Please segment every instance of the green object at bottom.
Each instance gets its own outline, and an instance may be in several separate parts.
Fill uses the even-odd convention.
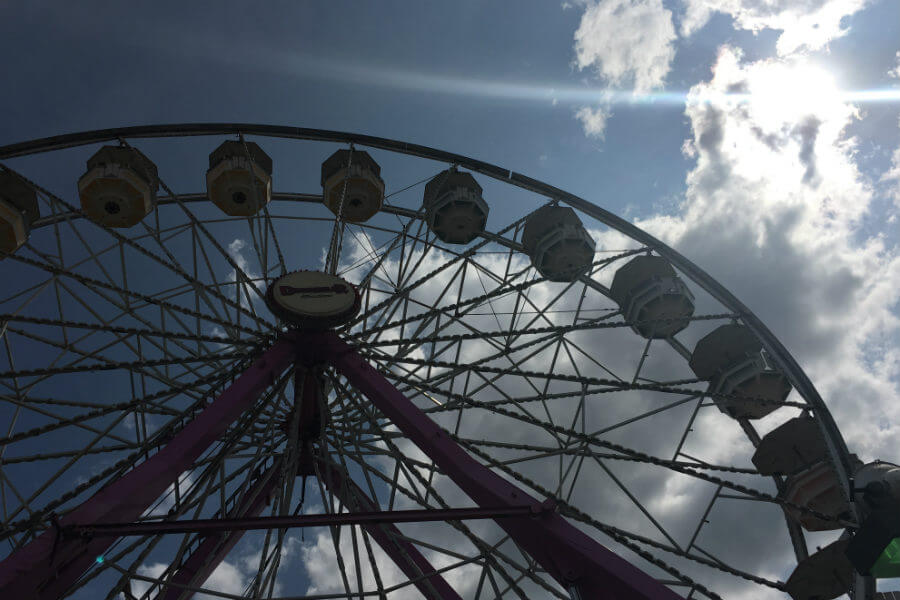
[[[894,538],[886,547],[870,570],[870,574],[877,578],[895,578],[900,577],[900,538]]]

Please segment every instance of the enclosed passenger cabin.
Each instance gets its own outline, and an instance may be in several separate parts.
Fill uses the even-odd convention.
[[[828,545],[800,561],[786,583],[786,590],[793,600],[831,600],[849,592],[853,577],[853,567],[845,554],[849,539],[842,539]]]
[[[824,438],[815,420],[808,416],[800,416],[787,421],[764,436],[757,447],[752,459],[753,464],[762,475],[784,474],[789,475],[824,459],[827,452]]]
[[[757,419],[766,416],[779,407],[778,402],[784,401],[792,388],[785,377],[771,365],[761,343],[748,327],[729,323],[718,328],[700,340],[696,346],[689,363],[697,377],[710,382],[709,390],[710,394],[722,394],[728,397],[713,396],[713,400],[724,413],[735,418]]]
[[[323,202],[335,215],[339,215],[343,220],[355,223],[366,222],[381,209],[384,197],[384,183],[380,175],[380,167],[366,151],[342,149],[336,152],[323,162],[321,170],[321,182],[323,189]]]
[[[860,524],[848,546],[847,554],[848,558],[858,572],[878,578],[900,578],[900,466],[880,461],[875,461],[860,468],[855,474],[853,478],[857,512]]]
[[[471,174],[459,171],[453,167],[442,172],[430,180],[425,187],[423,203],[426,211],[426,217],[430,230],[443,242],[453,244],[468,244],[484,231],[489,211],[488,204],[482,199],[482,188]]]
[[[10,171],[0,170],[0,252],[7,253],[13,253],[26,242],[33,222],[39,218],[39,211],[36,192],[29,184]]]
[[[148,158],[134,148],[111,146],[104,146],[87,161],[87,171],[78,181],[78,187],[82,209],[88,218],[106,227],[123,228],[137,225],[155,206],[158,181],[157,168]]]
[[[824,514],[835,518],[848,519],[851,515],[849,503],[844,494],[836,472],[829,460],[821,460],[811,466],[788,477],[785,483],[784,497],[786,501]],[[787,506],[786,511],[808,531],[824,531],[844,528],[838,521],[823,519],[809,513]],[[851,455],[855,470],[863,465],[855,455]]]
[[[610,288],[610,296],[619,306],[626,321],[631,324],[633,330],[644,338],[664,338],[673,335],[686,327],[694,311],[694,297],[666,259],[658,256],[638,256],[617,270]]]
[[[272,159],[255,143],[229,140],[224,142],[209,155],[209,169],[206,175],[207,195],[225,214],[232,216],[252,216],[270,202],[272,190]]]
[[[875,461],[861,467],[854,475],[854,487],[856,491],[856,496],[861,502],[867,511],[887,509],[895,509],[900,513],[900,466],[891,463],[880,461]]]
[[[536,270],[549,281],[562,282],[572,282],[589,269],[593,260],[595,243],[583,226],[581,220],[572,208],[548,205],[541,208],[530,215],[526,220],[522,237],[522,243]]]

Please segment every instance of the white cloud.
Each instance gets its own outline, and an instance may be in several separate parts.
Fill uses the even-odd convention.
[[[686,0],[686,12],[681,24],[682,34],[688,36],[704,26],[714,12],[731,15],[735,28],[758,32],[764,29],[772,29],[782,31],[777,43],[777,50],[780,55],[786,55],[803,48],[814,50],[823,48],[832,40],[846,34],[848,29],[842,25],[842,20],[860,10],[867,4],[867,0],[808,0],[801,2],[793,0]]]
[[[638,224],[663,238],[713,274],[755,310],[804,365],[838,417],[853,448],[870,458],[896,459],[891,441],[899,425],[889,425],[885,431],[873,431],[876,422],[900,423],[900,414],[895,407],[897,357],[889,349],[900,332],[900,322],[892,310],[899,297],[900,267],[896,248],[888,247],[878,234],[863,238],[860,223],[869,210],[873,192],[855,164],[855,140],[846,136],[845,128],[858,117],[854,107],[827,93],[816,103],[773,103],[765,97],[774,84],[785,97],[811,93],[807,86],[824,85],[802,60],[770,60],[744,64],[738,51],[724,47],[715,66],[712,80],[692,88],[692,100],[738,88],[750,93],[750,102],[690,102],[686,112],[692,126],[693,138],[689,145],[698,162],[687,178],[688,188],[681,215],[649,218]]]
[[[241,594],[249,581],[246,573],[242,572],[237,565],[227,561],[222,561],[219,565],[210,575],[203,586],[208,589],[233,594]],[[205,595],[200,596],[210,596],[210,598],[215,598],[215,596]]]
[[[893,78],[900,79],[900,51],[897,51],[896,56],[896,60],[897,64],[896,67],[888,72],[888,75]]]
[[[247,254],[253,251],[246,240],[240,238],[236,238],[227,245],[227,251],[231,259],[249,282],[243,276],[239,277],[238,270],[231,268],[227,279],[234,284],[240,284],[239,304],[246,309],[254,309],[259,313],[263,304],[259,296],[265,292],[265,284],[262,280],[262,275],[259,271],[259,260],[248,260]],[[247,287],[248,283],[260,293],[255,293]],[[226,292],[230,296],[235,293],[232,288]]]
[[[239,545],[237,551],[232,551],[199,586],[209,590],[236,595],[241,595],[256,575],[262,555],[262,547],[261,540],[251,539],[249,545],[245,542],[242,551]],[[276,596],[281,595],[283,575],[290,573],[290,563],[299,555],[300,541],[296,535],[287,535],[280,549],[281,559],[279,573],[273,589]],[[168,565],[158,562],[140,565],[137,572],[141,575],[156,578],[162,576]],[[151,588],[152,583],[134,579],[131,582],[132,593],[139,598]],[[215,600],[221,597],[208,594],[198,594],[194,596],[197,600]],[[120,594],[120,599],[124,600]]]
[[[155,578],[159,578],[166,569],[167,565],[162,563],[155,563],[148,565],[143,565],[138,568],[137,573],[143,576]],[[140,580],[131,580],[131,587],[133,595],[139,598],[145,594],[151,587],[151,583]]]
[[[234,564],[223,560],[200,587],[213,591],[221,592],[236,595],[241,595],[249,582],[248,575],[244,573]],[[139,575],[155,578],[161,577],[168,566],[163,563],[154,563],[140,566],[137,571]],[[131,582],[131,588],[135,597],[140,598],[150,589],[151,584],[145,581],[134,579]],[[222,597],[209,594],[197,594],[193,597],[199,600],[217,600]]]
[[[860,117],[855,107],[841,101],[830,78],[800,57],[745,63],[739,51],[726,47],[721,50],[710,81],[692,87],[686,110],[692,137],[684,144],[685,155],[697,161],[687,176],[687,192],[676,215],[656,215],[636,221],[637,225],[664,240],[715,277],[759,315],[798,360],[819,389],[852,450],[864,459],[899,460],[894,441],[900,427],[900,411],[896,404],[900,366],[900,321],[894,309],[900,297],[900,253],[882,235],[863,229],[863,220],[872,210],[873,189],[856,165],[856,141],[847,135],[847,127]],[[726,521],[734,532],[754,525],[739,553],[719,535],[701,539],[704,548],[724,557],[734,551],[734,563],[774,578],[789,576],[789,548],[772,542],[784,537],[784,525],[762,515],[756,520],[726,503],[709,517],[713,521]],[[713,410],[698,420],[688,454],[699,450],[714,463],[733,462],[742,455],[724,422],[710,427],[719,416]],[[663,489],[647,499],[655,514],[681,510],[698,500],[685,494],[688,484],[665,476]],[[720,593],[729,598],[762,598],[757,587],[723,581]],[[782,409],[756,425],[764,432],[794,415]],[[601,247],[622,247],[623,239],[616,233],[599,234]],[[689,328],[681,338],[690,349],[697,340]],[[900,176],[900,152],[887,179]],[[725,99],[725,93],[740,91],[742,98]]]
[[[249,267],[248,261],[247,261],[242,252],[247,246],[247,241],[236,237],[228,246],[228,253],[242,271],[248,271]]]
[[[688,174],[686,195],[676,215],[657,215],[635,222],[694,260],[757,312],[796,357],[818,387],[853,451],[865,459],[899,460],[893,442],[900,419],[894,400],[898,393],[900,325],[894,308],[900,298],[900,260],[897,247],[887,243],[888,237],[863,228],[863,219],[871,221],[873,190],[856,166],[856,141],[845,133],[848,125],[860,117],[856,109],[828,91],[835,85],[826,75],[799,58],[744,63],[739,51],[724,47],[715,65],[712,80],[693,87],[686,111],[693,133],[684,146],[685,155],[696,160],[696,167]],[[787,546],[778,551],[774,540],[784,537],[784,526],[761,514],[756,519],[725,504],[710,520],[724,522],[735,532],[755,523],[734,563],[772,579],[784,579],[790,572]],[[703,422],[718,416],[712,411],[697,422],[688,454],[701,450],[705,459],[718,463],[734,463],[745,451],[730,446],[740,441],[725,435],[728,423]],[[664,477],[665,487],[655,496],[643,496],[658,515],[687,508],[699,498],[684,495],[691,483]],[[729,598],[762,598],[759,588],[725,582],[715,588]],[[702,540],[705,548],[724,558],[733,545],[714,535]],[[783,409],[756,424],[762,433],[793,415]],[[619,234],[597,232],[601,247],[623,247]],[[885,181],[900,179],[900,151]],[[697,340],[688,329],[682,339],[690,349]],[[827,536],[810,536],[810,547],[827,542]],[[724,92],[744,93],[742,99],[724,100]]]
[[[578,120],[582,123],[585,135],[603,140],[607,121],[610,115],[609,109],[602,106],[595,108],[585,106],[580,108],[575,115]]]
[[[319,532],[313,542],[302,545],[300,555],[309,578],[308,595],[332,593],[340,593],[345,591],[339,568],[333,539],[328,532]],[[397,565],[376,543],[371,541],[372,556],[384,587],[389,588],[409,581]],[[464,597],[469,597],[477,585],[479,568],[473,565],[466,565],[445,571],[442,576],[450,586]],[[340,551],[346,570],[351,591],[358,591],[352,534],[345,528],[340,541]],[[376,582],[372,571],[371,560],[366,550],[360,548],[360,568],[364,591],[376,589]],[[387,596],[393,600],[418,600],[424,597],[413,584],[406,584]],[[419,548],[434,567],[440,569],[457,562],[455,558],[423,548]],[[449,539],[435,540],[430,541],[449,545]],[[357,542],[362,547],[361,533],[357,531]]]
[[[576,65],[580,70],[591,68],[610,85],[633,85],[635,92],[642,93],[663,85],[675,53],[673,42],[676,38],[671,11],[664,8],[661,0],[602,0],[595,3],[587,3],[575,36]]]
[[[887,193],[890,197],[894,199],[896,206],[900,208],[900,146],[893,152],[890,169],[881,176],[881,181],[889,185]],[[896,54],[896,67],[888,72],[888,75],[893,78],[900,79],[900,50]]]
[[[169,511],[175,507],[175,488],[174,484],[169,486],[164,494],[158,501],[156,505],[145,511],[144,516],[163,516],[168,515]],[[190,492],[194,485],[195,481],[191,472],[184,472],[179,477],[178,486],[179,498],[185,498]]]
[[[900,148],[897,148],[893,154],[890,169],[881,176],[881,181],[889,185],[888,194],[894,199],[896,207],[900,207]]]

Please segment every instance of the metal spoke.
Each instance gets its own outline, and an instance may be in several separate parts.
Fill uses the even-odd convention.
[[[841,486],[849,486],[850,456],[826,407],[797,363],[751,311],[690,261],[631,224],[580,198],[505,168],[414,144],[342,132],[241,124],[138,127],[78,134],[0,147],[0,160],[20,156],[16,171],[31,172],[30,155],[99,143],[117,143],[145,161],[134,145],[143,138],[213,135],[236,139],[254,168],[249,138],[273,136],[313,144],[324,141],[350,147],[351,166],[363,147],[394,153],[405,162],[435,161],[412,177],[399,175],[374,218],[353,224],[327,210],[319,193],[276,192],[249,218],[222,214],[203,193],[167,176],[148,216],[131,228],[112,228],[92,221],[69,196],[61,197],[27,178],[41,209],[24,246],[2,257],[11,276],[0,301],[0,407],[8,423],[0,435],[0,512],[8,556],[27,546],[88,497],[157,454],[272,343],[308,334],[270,315],[263,305],[268,285],[288,272],[323,268],[355,285],[361,310],[336,330],[342,340],[481,465],[539,498],[555,501],[558,513],[678,593],[715,598],[722,582],[737,581],[743,594],[763,588],[785,591],[762,560],[757,573],[708,541],[727,528],[717,511],[740,506],[772,517],[766,527],[786,526],[797,562],[810,554],[796,514],[827,520],[835,527],[857,527],[858,514],[829,515],[786,500],[785,474],[762,477],[748,460],[770,426],[721,415],[735,399],[816,419]],[[435,575],[453,576],[465,598],[570,598],[568,589],[516,540],[491,521],[475,525],[450,517],[401,529],[341,522],[347,512],[459,509],[469,501],[433,457],[422,455],[366,397],[328,364],[310,366],[306,349],[299,348],[296,367],[322,369],[328,382],[318,436],[300,435],[302,389],[292,389],[293,372],[283,373],[202,453],[131,527],[158,527],[173,521],[289,519],[319,502],[334,519],[323,532],[329,544],[315,549],[333,564],[332,582],[306,598],[379,598],[428,591]],[[164,596],[167,589],[232,598],[276,598],[278,586],[298,580],[281,555],[291,540],[284,527],[266,527],[252,549],[261,556],[241,593],[221,594],[178,574],[206,542],[201,533],[181,533],[167,542],[158,533],[120,539],[67,590],[107,599]],[[748,397],[691,374],[692,345],[711,330],[729,322],[750,330],[795,390],[784,400]],[[450,166],[518,188],[518,196],[467,245],[445,242],[421,186]],[[542,275],[523,243],[534,209],[571,206],[598,245],[593,258],[574,280],[552,281]],[[664,258],[692,290],[697,315],[629,321],[636,311],[611,299],[616,270],[642,255]],[[689,482],[684,501],[697,505],[680,523],[658,502],[659,486],[647,489],[650,482]],[[269,467],[278,471],[266,484],[271,504],[249,516],[235,511],[244,497],[253,497]],[[436,564],[399,572],[383,568],[385,556],[409,559],[415,550]],[[747,440],[720,453],[709,443],[724,426]],[[222,541],[204,545],[211,567],[228,558]],[[352,486],[339,494],[322,479],[337,471]],[[684,330],[659,339],[645,333],[675,323]],[[308,466],[311,451],[316,482],[297,479]],[[166,565],[159,577],[145,576],[149,563]],[[386,553],[384,532],[401,554]],[[590,501],[602,484],[602,503]],[[341,199],[349,193],[349,168]]]

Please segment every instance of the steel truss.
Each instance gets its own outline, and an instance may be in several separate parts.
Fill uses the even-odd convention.
[[[0,591],[9,597],[50,599],[60,597],[109,547],[114,536],[199,531],[221,533],[206,540],[174,575],[172,582],[186,585],[209,574],[237,541],[235,532],[251,529],[276,529],[295,525],[356,524],[471,518],[492,518],[563,587],[584,598],[623,597],[651,600],[676,600],[678,595],[600,545],[557,514],[553,500],[540,502],[473,459],[440,428],[334,333],[290,333],[279,340],[183,430],[174,436],[161,451],[74,509],[49,530],[0,563]],[[447,511],[415,511],[409,515],[366,512],[325,517],[249,519],[247,515],[259,513],[275,482],[274,467],[256,482],[260,486],[236,509],[241,518],[181,522],[121,524],[115,521],[135,521],[178,477],[296,359],[310,366],[330,363],[363,393],[482,508]],[[330,486],[341,482],[325,476]]]
[[[254,307],[267,281],[287,268],[272,221],[289,217],[269,212],[246,221],[260,273],[246,271],[217,239],[212,221],[193,214],[205,194],[176,194],[164,183],[159,205],[182,210],[189,222],[142,224],[143,232],[127,236],[107,228],[108,245],[84,239],[76,226],[83,216],[74,205],[31,182],[52,208],[33,227],[79,239],[80,256],[37,248],[4,259],[43,273],[46,279],[1,300],[25,305],[49,288],[57,298],[58,315],[37,317],[6,308],[0,316],[0,341],[6,345],[9,368],[0,374],[0,399],[17,410],[8,434],[0,439],[0,489],[4,532],[13,549],[0,566],[0,587],[11,597],[57,599],[98,575],[98,556],[122,576],[106,600],[120,592],[131,599],[129,581],[143,579],[135,571],[167,531],[208,533],[184,538],[171,565],[160,578],[145,578],[165,600],[190,598],[251,526],[268,530],[257,573],[245,597],[272,597],[286,526],[301,524],[353,525],[353,558],[334,547],[348,598],[353,587],[343,568],[348,558],[358,566],[368,558],[380,597],[391,589],[381,581],[369,540],[373,540],[426,599],[459,598],[443,574],[455,565],[483,564],[479,587],[525,599],[524,585],[539,586],[551,597],[602,598],[613,589],[627,597],[676,598],[664,584],[686,587],[688,597],[718,595],[648,552],[647,547],[779,590],[784,585],[732,567],[701,546],[699,535],[713,506],[725,499],[764,502],[834,519],[708,472],[724,471],[743,478],[755,470],[709,463],[688,454],[683,446],[696,416],[722,396],[704,392],[697,379],[650,379],[643,366],[651,348],[648,341],[636,370],[623,377],[587,355],[570,339],[578,334],[627,328],[615,311],[598,314],[574,310],[574,321],[562,323],[549,315],[572,286],[539,303],[530,294],[545,282],[527,269],[515,270],[512,257],[521,251],[522,218],[462,249],[439,246],[423,225],[422,212],[386,204],[400,226],[335,229],[337,236],[352,236],[365,255],[341,269],[362,271],[363,312],[339,333],[279,333],[275,325]],[[846,495],[849,490],[850,455],[823,401],[793,358],[751,311],[693,263],[631,224],[582,199],[521,174],[460,155],[383,138],[323,130],[243,124],[190,124],[124,128],[69,135],[0,147],[0,160],[94,143],[156,137],[235,134],[349,143],[453,164],[571,206],[637,241],[641,246],[596,260],[579,293],[609,294],[594,277],[616,262],[650,250],[664,257],[722,305],[720,311],[693,317],[692,322],[739,320],[752,329],[803,400],[778,404],[810,411],[821,428]],[[688,544],[679,543],[615,474],[608,461],[629,461],[664,468],[716,488]],[[578,474],[586,463],[602,470],[652,523],[665,542],[603,523],[570,503]],[[36,508],[42,491],[19,491],[3,472],[4,465],[68,459],[60,474],[86,455],[108,453],[118,460],[59,498]],[[694,410],[673,456],[655,456],[600,437],[680,406]],[[39,396],[40,383],[51,378],[102,370],[129,373],[132,399],[113,404]],[[445,521],[480,552],[438,570],[394,524],[419,518]],[[285,371],[324,366],[337,393],[328,406],[331,422],[307,412],[284,397]],[[666,403],[593,432],[583,428],[588,399],[625,392],[660,394]],[[548,435],[541,443],[528,444],[459,435],[463,409],[495,414]],[[287,481],[294,472],[313,475],[323,494],[343,508],[320,516],[296,515]],[[74,428],[91,440],[84,448],[5,457],[4,448]],[[142,293],[127,282],[126,253],[163,269],[176,284],[159,293]],[[673,578],[661,584],[602,547],[579,529],[600,532]],[[13,364],[11,336],[59,351],[56,360],[37,368]],[[559,486],[552,490],[512,467],[560,458]],[[428,508],[416,516],[382,508],[374,493],[379,484],[406,498]],[[448,477],[481,508],[454,508],[439,495],[433,481],[438,474]],[[322,447],[333,454],[310,455],[295,431],[302,422],[319,419]],[[507,537],[487,546],[463,520],[494,517]],[[414,293],[438,275],[450,278],[444,302],[423,303]],[[506,252],[506,272],[491,272],[475,258],[490,245]],[[164,520],[147,516],[168,488],[175,502]],[[478,360],[461,365],[460,352],[468,342],[483,342],[486,349]],[[788,528],[798,561],[808,554],[801,530],[788,518]],[[576,401],[575,417],[568,422],[556,421],[553,402]],[[40,414],[49,423],[13,432],[19,414]],[[320,204],[319,194],[274,194],[275,201]],[[208,451],[214,443],[228,449],[228,457],[247,457],[246,465],[227,472],[222,451]],[[393,475],[362,464],[363,458],[392,459],[396,464]],[[170,243],[189,237],[194,256],[187,260],[169,249]],[[410,439],[432,462],[409,457],[395,442]],[[114,427],[133,414],[135,441],[115,434]],[[691,353],[674,337],[655,344],[688,358]],[[548,373],[529,369],[529,361],[553,351]],[[222,498],[213,520],[199,518],[207,498]],[[234,281],[219,280],[212,266],[222,260],[234,270]],[[102,298],[114,314],[92,313],[86,295]],[[506,326],[495,306],[513,299],[514,318]],[[439,267],[424,272],[427,257],[438,249],[448,257]],[[103,481],[106,485],[75,508],[66,504]],[[201,475],[184,491],[178,476],[189,467]],[[515,376],[527,389],[510,395],[501,383]],[[481,281],[483,295],[462,294],[465,280]],[[154,433],[146,425],[155,415],[173,419]],[[394,251],[401,254],[394,276],[382,267]],[[855,598],[872,598],[873,586],[860,580]],[[754,446],[760,439],[749,420],[739,423]],[[432,420],[456,415],[458,426],[442,429]],[[486,307],[495,324],[473,326]],[[425,397],[433,404],[422,410],[410,401]],[[366,489],[352,481],[351,472],[364,476]],[[368,232],[385,233],[388,242],[377,242]],[[358,581],[353,596],[368,596]],[[60,506],[67,512],[58,520],[51,512]],[[118,255],[122,274],[109,266]],[[332,247],[332,269],[341,257]],[[385,415],[398,431],[385,430]],[[575,368],[556,370],[558,360]],[[139,538],[123,546],[126,533]],[[841,525],[854,526],[855,514]]]

